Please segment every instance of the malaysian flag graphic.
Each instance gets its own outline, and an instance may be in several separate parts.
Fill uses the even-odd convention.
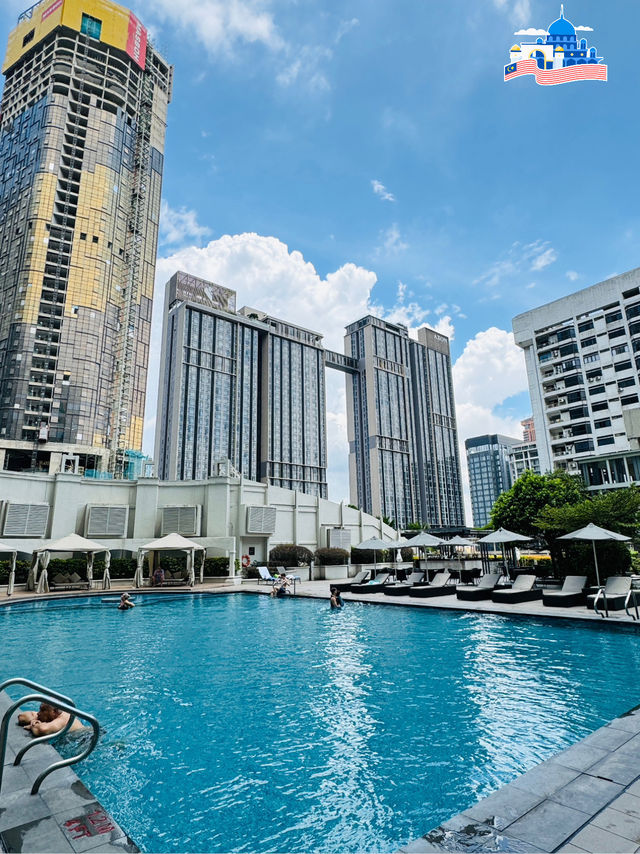
[[[504,81],[510,80],[525,75],[533,75],[539,85],[554,85],[585,80],[607,81],[608,66],[604,64],[588,64],[568,66],[560,68],[547,70],[539,68],[535,59],[527,59],[505,66],[504,72]]]

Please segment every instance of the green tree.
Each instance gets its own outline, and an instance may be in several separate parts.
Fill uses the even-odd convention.
[[[414,521],[406,525],[406,530],[427,531],[430,527],[429,523],[425,522]]]
[[[539,536],[541,532],[535,521],[546,507],[562,507],[576,504],[586,499],[587,493],[584,483],[579,476],[573,476],[561,471],[540,475],[530,471],[525,471],[511,489],[499,496],[491,511],[491,524],[493,528],[503,527],[516,532],[534,537]]]
[[[558,574],[587,574],[591,583],[595,583],[595,578],[592,543],[585,541],[560,541],[558,537],[592,523],[612,531],[634,538],[640,526],[640,490],[634,486],[588,497],[576,504],[554,507],[548,506],[541,511],[535,523],[549,545],[554,566]],[[628,548],[623,542],[603,541],[596,544],[601,581],[611,575],[623,574],[631,567],[631,556]]]

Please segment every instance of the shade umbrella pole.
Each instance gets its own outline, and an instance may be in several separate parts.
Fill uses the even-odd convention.
[[[597,585],[600,586],[599,571],[598,566],[596,549],[595,544],[595,540],[592,540],[593,553],[594,557],[595,571],[596,573]]]

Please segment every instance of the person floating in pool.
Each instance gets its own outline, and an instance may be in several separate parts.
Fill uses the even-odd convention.
[[[127,610],[131,609],[135,607],[135,603],[132,602],[128,593],[124,592],[121,596],[120,601],[118,605],[118,610]]]
[[[341,595],[340,591],[335,587],[330,587],[330,607],[333,609],[340,609],[344,606],[344,602]]]
[[[18,715],[18,723],[35,736],[46,735],[61,731],[67,724],[70,717],[69,713],[63,711],[57,707],[48,703],[42,703],[38,712],[31,711],[23,712]],[[84,729],[82,723],[76,718],[70,727],[70,731],[74,731]]]

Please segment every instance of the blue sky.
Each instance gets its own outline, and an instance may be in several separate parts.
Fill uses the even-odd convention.
[[[640,7],[637,3],[568,0],[564,13],[575,24],[594,28],[584,34],[609,64],[609,81],[542,87],[527,77],[504,84],[502,71],[520,27],[546,28],[560,13],[556,0],[345,0],[341,3],[311,0],[135,0],[134,9],[152,31],[155,44],[176,67],[167,135],[158,288],[178,266],[237,289],[239,305],[249,304],[321,331],[330,347],[342,349],[343,326],[370,310],[415,328],[426,323],[451,335],[461,437],[497,430],[519,436],[519,420],[530,413],[523,361],[510,336],[513,315],[638,265],[637,64],[630,33],[639,31]],[[336,374],[329,395],[331,498],[347,497],[343,378]],[[0,22],[8,32],[21,6],[12,1],[2,4]],[[149,390],[148,437],[153,437],[153,389]]]

